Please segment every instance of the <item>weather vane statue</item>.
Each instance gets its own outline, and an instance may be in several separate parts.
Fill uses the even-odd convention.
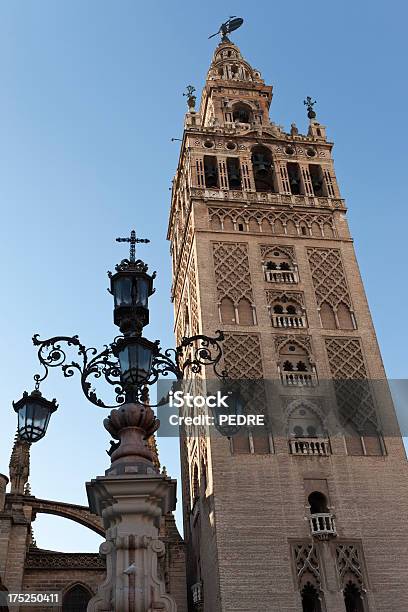
[[[221,42],[229,42],[228,35],[230,33],[237,29],[242,25],[244,20],[242,18],[234,16],[230,16],[230,18],[226,22],[222,23],[218,31],[214,34],[208,37],[209,39],[220,34],[221,36]]]
[[[182,95],[187,97],[187,102],[189,110],[192,111],[194,110],[196,101],[196,97],[195,93],[196,91],[195,87],[191,85],[187,85],[186,88],[186,92]]]
[[[307,96],[306,100],[304,100],[304,105],[306,105],[308,111],[307,115],[310,120],[315,119],[316,117],[316,113],[314,110],[314,105],[316,104],[316,100],[313,101],[311,97]]]

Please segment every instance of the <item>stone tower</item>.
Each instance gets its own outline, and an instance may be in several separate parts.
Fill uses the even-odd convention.
[[[327,140],[325,127],[317,121],[311,98],[307,100],[309,123],[307,134],[301,134],[293,123],[289,134],[269,119],[272,89],[242,56],[237,46],[224,37],[215,51],[197,112],[191,88],[178,167],[174,178],[168,237],[171,244],[176,339],[199,333],[213,335],[218,328],[224,331],[225,368],[233,378],[269,381],[272,389],[265,404],[269,424],[262,431],[244,430],[229,439],[213,429],[193,428],[182,431],[183,514],[188,555],[190,609],[208,612],[301,612],[407,612],[408,532],[405,519],[408,509],[408,484],[406,458],[385,379],[385,374],[347,223],[345,203],[340,194],[332,158],[333,143]],[[203,390],[205,380],[197,378],[195,383]]]

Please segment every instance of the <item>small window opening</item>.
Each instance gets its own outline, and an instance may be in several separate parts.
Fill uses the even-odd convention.
[[[204,156],[204,166],[205,182],[205,186],[209,188],[218,188],[218,177],[217,158],[214,156]]]
[[[252,151],[252,161],[255,184],[256,191],[265,192],[275,192],[274,183],[274,169],[270,150],[265,147],[257,146]]]
[[[227,165],[228,181],[230,189],[241,189],[241,178],[240,167],[238,158],[230,157],[232,158],[227,158]]]
[[[244,231],[244,225],[241,223],[239,223],[238,226],[238,230],[240,231]]]
[[[273,307],[273,309],[274,313],[278,314],[282,314],[284,311],[283,306],[279,304],[278,304]]]
[[[287,167],[288,174],[291,191],[292,195],[301,195],[301,183],[299,167],[298,163],[288,162]]]
[[[322,610],[318,592],[315,587],[308,581],[303,588],[301,592],[302,600],[302,612],[321,612]]]
[[[307,235],[307,230],[306,226],[301,226],[301,231],[302,235]]]
[[[243,104],[236,104],[233,108],[233,120],[238,122],[241,123],[249,123],[251,122],[252,114],[251,110],[247,105]]]
[[[329,513],[327,504],[327,500],[326,496],[322,493],[318,491],[313,491],[308,497],[308,501],[310,506],[310,510],[311,514]]]
[[[325,195],[324,190],[324,185],[323,174],[321,166],[314,164],[309,164],[309,171],[313,188],[314,195],[317,197],[321,197]]]
[[[345,602],[346,612],[364,612],[364,608],[363,604],[362,595],[360,590],[353,582],[349,581],[344,590],[344,598]]]

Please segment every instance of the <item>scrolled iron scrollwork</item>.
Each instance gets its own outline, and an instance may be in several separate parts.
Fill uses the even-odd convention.
[[[35,334],[32,339],[34,345],[39,347],[37,353],[39,361],[44,369],[44,375],[35,374],[34,379],[37,390],[42,381],[46,379],[50,368],[60,367],[65,377],[70,378],[78,371],[80,377],[82,389],[87,399],[96,406],[106,408],[116,407],[125,401],[125,394],[120,379],[120,372],[119,361],[113,358],[111,346],[106,346],[99,354],[95,347],[87,348],[81,343],[78,336],[57,336],[43,340],[39,339],[39,334]],[[92,377],[98,379],[102,377],[111,385],[115,386],[116,400],[117,404],[107,405],[97,396],[92,384],[89,379]],[[66,347],[75,347],[82,363],[73,360],[69,361]]]
[[[108,408],[115,408],[127,401],[138,401],[145,404],[147,394],[145,388],[156,383],[161,376],[173,375],[179,380],[183,379],[188,368],[194,373],[200,373],[203,367],[212,366],[215,374],[218,378],[225,379],[226,375],[225,371],[219,371],[218,367],[222,356],[221,342],[225,339],[223,332],[218,330],[215,337],[210,337],[203,335],[197,335],[183,338],[181,343],[176,349],[170,348],[162,351],[157,343],[157,348],[153,355],[151,370],[148,377],[141,383],[140,387],[131,390],[122,384],[119,360],[114,355],[114,349],[120,337],[116,338],[112,344],[106,346],[99,353],[95,347],[87,348],[81,343],[78,336],[56,336],[42,341],[37,333],[33,337],[33,344],[38,347],[38,359],[44,370],[43,375],[35,374],[34,378],[36,389],[47,378],[50,368],[59,367],[67,378],[73,377],[75,373],[79,373],[83,393],[90,402],[99,407]],[[98,379],[103,378],[110,385],[115,387],[116,399],[117,404],[107,405],[98,397],[89,379]],[[82,364],[75,360],[69,361],[67,348],[74,347],[81,358]]]

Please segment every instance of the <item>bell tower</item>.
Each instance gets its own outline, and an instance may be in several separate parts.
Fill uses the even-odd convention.
[[[224,330],[224,366],[231,377],[271,384],[273,399],[266,393],[267,426],[260,432],[249,428],[228,439],[213,428],[193,427],[181,431],[181,447],[184,529],[189,553],[188,563],[190,610],[209,612],[383,612],[407,610],[408,532],[401,514],[408,510],[408,484],[406,458],[347,222],[345,201],[341,198],[326,128],[318,122],[312,98],[305,99],[308,122],[306,133],[301,133],[294,123],[288,132],[269,118],[273,89],[243,57],[237,46],[224,36],[214,53],[197,112],[193,87],[188,89],[188,108],[179,161],[173,184],[168,236],[171,246],[176,340],[198,333],[213,335],[218,328]],[[206,381],[198,375],[193,382],[202,393]]]

